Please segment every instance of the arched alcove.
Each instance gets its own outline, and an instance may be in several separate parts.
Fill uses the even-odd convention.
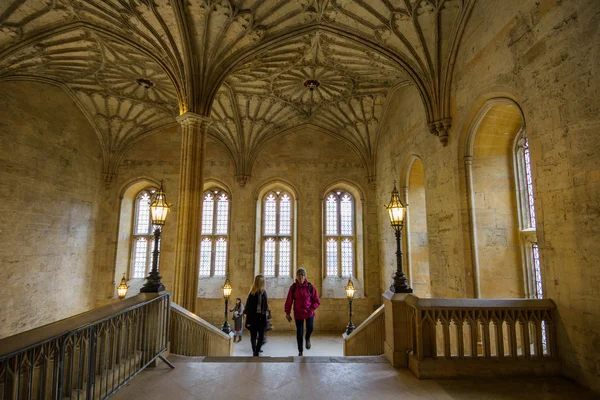
[[[472,235],[476,249],[476,262],[478,266],[478,277],[477,281],[479,297],[495,298],[502,297],[524,297],[524,281],[519,232],[519,220],[514,165],[514,147],[515,139],[524,126],[524,120],[518,105],[507,99],[496,99],[486,103],[480,111],[467,143],[466,156],[467,174],[471,174],[469,191],[471,210],[471,216],[474,221],[471,225]]]
[[[407,188],[406,192],[408,208],[406,234],[408,258],[408,265],[410,265],[410,283],[416,295],[423,297],[431,297],[431,287],[429,261],[429,252],[427,226],[427,215],[425,181],[425,173],[423,164],[420,158],[414,157],[411,162],[407,176]]]

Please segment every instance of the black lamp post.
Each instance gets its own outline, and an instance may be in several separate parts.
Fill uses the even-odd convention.
[[[390,287],[390,291],[397,293],[412,293],[413,291],[408,284],[407,279],[403,271],[402,266],[401,237],[401,233],[404,223],[407,205],[404,205],[400,199],[396,187],[396,183],[394,180],[394,188],[392,192],[391,200],[389,204],[385,206],[388,212],[391,224],[395,231],[397,246],[396,256],[397,260],[397,268],[395,273],[393,276],[393,283]]]
[[[231,331],[230,325],[228,321],[228,300],[232,292],[232,287],[230,284],[229,279],[226,279],[225,283],[222,287],[224,297],[225,301],[225,319],[221,329],[224,333],[229,334]]]
[[[346,334],[349,335],[352,333],[355,328],[354,324],[352,322],[352,303],[356,289],[353,284],[352,279],[348,279],[348,284],[345,288],[346,293],[349,303],[349,322],[347,326]]]
[[[154,226],[154,248],[152,262],[152,269],[148,276],[144,285],[139,292],[144,293],[157,293],[165,290],[165,286],[161,282],[161,277],[158,271],[158,263],[160,251],[159,246],[162,228],[166,222],[166,218],[170,208],[166,201],[166,195],[163,186],[163,181],[161,180],[160,188],[159,189],[154,196],[154,199],[150,207],[152,222]]]

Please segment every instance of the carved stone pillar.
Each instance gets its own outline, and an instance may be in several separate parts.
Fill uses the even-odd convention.
[[[200,238],[204,168],[205,141],[209,120],[192,112],[187,112],[176,119],[182,125],[182,139],[180,177],[179,194],[177,208],[177,231],[175,264],[174,301],[191,312],[195,312],[198,286]]]

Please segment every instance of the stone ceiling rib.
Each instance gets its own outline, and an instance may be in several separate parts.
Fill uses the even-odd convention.
[[[0,79],[48,79],[61,83],[74,94],[101,134],[106,154],[105,174],[110,178],[122,153],[144,133],[172,123],[175,115],[189,111],[214,118],[211,131],[229,150],[235,159],[239,175],[249,175],[256,150],[279,133],[299,124],[307,124],[337,132],[357,149],[366,161],[367,174],[371,174],[378,131],[391,89],[414,83],[422,96],[430,129],[446,144],[449,125],[449,100],[453,62],[463,30],[475,0],[152,0],[6,0],[0,6]],[[321,86],[311,91],[302,85],[308,79],[317,79]],[[151,81],[153,86],[146,89],[135,82],[139,78]]]

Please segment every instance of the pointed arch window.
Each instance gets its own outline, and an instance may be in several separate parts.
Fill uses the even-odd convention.
[[[293,201],[292,196],[287,192],[282,190],[268,191],[263,197],[262,202],[262,235],[261,239],[262,247],[262,271],[265,276],[275,277],[284,276],[291,277],[293,254]]]
[[[523,249],[524,259],[524,267],[526,278],[526,290],[529,297],[538,298],[543,298],[542,274],[541,269],[539,251],[536,234],[536,216],[534,199],[533,180],[531,165],[531,155],[528,139],[525,130],[518,135],[515,156],[517,188],[517,194],[519,206],[520,225],[521,241]]]
[[[217,189],[212,189],[204,192],[202,216],[199,273],[199,277],[226,276],[227,269],[229,233],[230,203],[230,197],[225,191]]]
[[[352,277],[355,273],[356,236],[355,221],[355,202],[353,197],[350,193],[340,190],[334,190],[327,194],[324,202],[325,224],[325,236],[324,234],[326,257],[325,255],[327,276]]]
[[[154,189],[144,189],[136,197],[135,204],[132,249],[131,253],[132,257],[130,276],[134,279],[138,279],[145,278],[148,274],[151,263],[151,257],[154,245],[150,211],[150,206]]]

